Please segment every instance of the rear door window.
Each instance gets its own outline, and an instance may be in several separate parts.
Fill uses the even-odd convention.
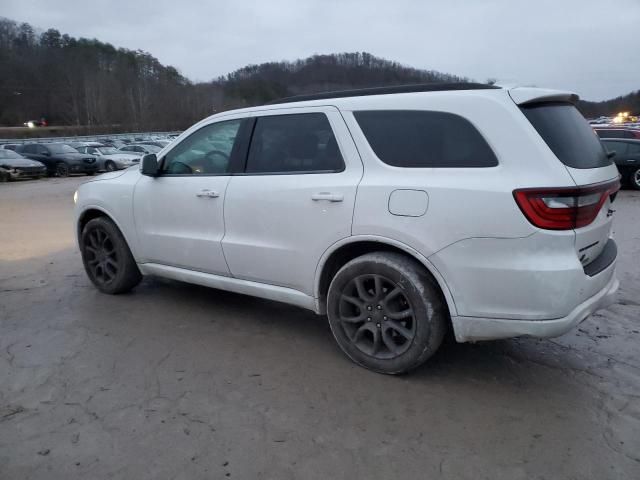
[[[607,158],[605,150],[594,131],[573,104],[561,102],[546,102],[524,105],[520,107],[526,117],[559,160],[568,167],[584,169],[604,167],[612,164],[611,160]]]
[[[246,168],[246,173],[332,173],[344,170],[344,162],[327,116],[322,113],[303,113],[257,117],[249,151]]]
[[[374,111],[355,111],[354,116],[373,151],[380,160],[392,166],[410,168],[463,168],[492,167],[498,165],[497,158],[485,140],[475,127],[463,117],[446,112],[411,110],[378,110]]]

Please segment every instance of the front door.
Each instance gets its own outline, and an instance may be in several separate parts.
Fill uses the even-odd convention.
[[[134,201],[134,213],[142,261],[184,268],[201,272],[223,275],[230,275],[222,252],[221,243],[224,233],[223,205],[225,200],[236,139],[242,120],[234,119],[209,124],[201,127],[175,145],[160,159],[161,172],[158,177],[141,176],[135,188]]]

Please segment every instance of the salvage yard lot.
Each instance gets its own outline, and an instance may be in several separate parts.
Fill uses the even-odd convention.
[[[372,478],[483,478],[500,479],[561,478],[640,479],[640,192],[621,191],[614,205],[620,287],[618,302],[560,338],[547,340],[519,339],[476,344],[449,344],[414,374],[400,377],[379,376],[354,365],[338,350],[324,318],[290,306],[166,280],[146,279],[131,295],[105,296],[90,285],[73,242],[72,194],[85,177],[0,184],[0,478],[186,478]]]

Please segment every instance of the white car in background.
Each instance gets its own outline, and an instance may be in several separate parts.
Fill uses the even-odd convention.
[[[111,171],[123,169],[139,163],[140,159],[139,155],[127,153],[110,146],[80,146],[75,148],[82,153],[88,153],[96,156],[99,165],[98,169],[101,170]]]
[[[98,290],[112,294],[129,291],[146,275],[155,275],[293,304],[326,315],[339,346],[356,363],[382,373],[401,373],[420,365],[436,351],[450,328],[459,342],[526,336],[551,337],[563,334],[594,312],[610,304],[619,285],[615,275],[617,248],[610,234],[620,175],[591,128],[575,107],[578,97],[569,92],[531,88],[503,89],[481,84],[434,85],[330,93],[287,99],[275,104],[215,114],[193,126],[158,155],[144,155],[140,168],[107,174],[81,185],[76,194],[76,233],[86,272]]]

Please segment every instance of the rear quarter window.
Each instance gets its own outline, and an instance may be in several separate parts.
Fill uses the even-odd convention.
[[[411,110],[379,110],[375,111],[357,111],[353,113],[370,146],[378,158],[387,164],[398,167],[415,168],[473,168],[498,166],[498,160],[484,138],[470,122],[461,116],[446,112]]]
[[[590,126],[573,104],[561,102],[553,103],[545,102],[520,106],[521,110],[535,129],[559,160],[568,167],[583,169],[604,167],[613,163],[607,157],[606,153],[598,137]]]

